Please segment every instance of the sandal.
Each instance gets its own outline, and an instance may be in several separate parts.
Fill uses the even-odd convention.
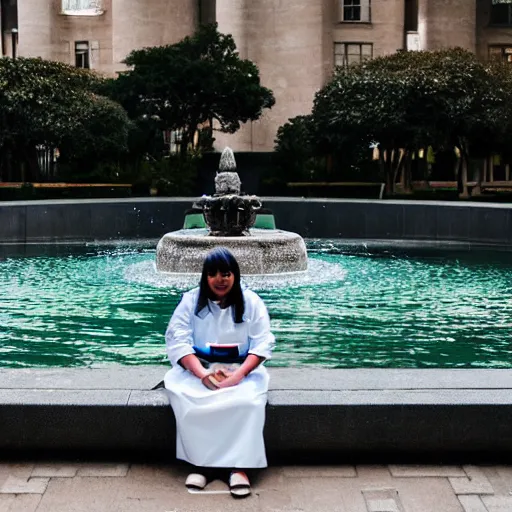
[[[188,475],[186,480],[185,485],[188,489],[201,490],[205,488],[207,484],[207,479],[204,475],[197,473],[192,473]]]
[[[233,471],[230,475],[229,482],[229,486],[232,497],[241,498],[249,496],[251,493],[251,489],[249,480],[247,476],[244,472],[237,471]]]

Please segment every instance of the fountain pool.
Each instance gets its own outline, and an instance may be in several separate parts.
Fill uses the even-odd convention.
[[[363,243],[353,245],[337,240],[307,240],[309,267],[307,273],[247,278],[246,283],[261,295],[268,307],[277,341],[275,357],[268,365],[279,366],[367,367],[512,368],[512,286],[512,263],[508,253],[476,251],[366,249]],[[195,285],[197,275],[167,276],[155,272],[155,242],[146,245],[126,243],[111,245],[46,246],[33,256],[11,250],[0,255],[0,366],[16,368],[162,364],[166,364],[163,335],[168,320],[183,291]]]

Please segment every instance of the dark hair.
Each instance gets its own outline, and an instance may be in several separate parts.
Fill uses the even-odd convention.
[[[232,288],[226,298],[226,302],[228,306],[233,306],[233,315],[235,323],[242,323],[245,309],[243,294],[240,281],[240,269],[238,263],[232,253],[224,247],[218,247],[209,252],[204,261],[199,288],[199,294],[195,311],[196,316],[203,308],[208,306],[208,299],[215,300],[215,296],[208,284],[208,275],[215,275],[218,271],[223,272],[232,272],[234,276],[234,283]]]

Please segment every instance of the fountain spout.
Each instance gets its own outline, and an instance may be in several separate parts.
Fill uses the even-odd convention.
[[[249,236],[249,228],[253,226],[256,218],[256,214],[262,205],[258,196],[241,194],[241,181],[236,170],[236,161],[232,150],[226,147],[222,153],[217,173],[215,179],[215,194],[211,196],[204,196],[194,203],[194,207],[202,209],[211,236]]]

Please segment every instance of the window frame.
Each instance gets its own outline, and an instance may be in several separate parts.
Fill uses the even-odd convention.
[[[495,3],[491,2],[491,9],[489,15],[489,25],[495,27],[512,27],[512,3]],[[503,6],[507,8],[508,12],[508,21],[504,22],[504,23],[493,21],[493,8],[499,6]]]
[[[500,50],[500,61],[510,64],[512,64],[512,44],[489,44],[488,47],[488,57],[490,61],[494,56],[498,56],[497,52],[492,53],[492,49],[496,50]],[[506,50],[509,50],[508,54]]]
[[[354,64],[360,64],[366,60],[370,60],[373,59],[374,48],[374,44],[371,42],[341,41],[335,41],[333,49],[334,53],[334,67],[340,67],[347,68]],[[359,46],[359,60],[357,63],[353,62],[349,62],[349,55],[348,51],[350,45],[355,45]],[[370,54],[367,58],[363,52],[363,51],[363,46],[368,46],[370,49]],[[337,56],[341,56],[343,62],[340,64],[337,63]],[[340,46],[343,48],[343,53],[338,53],[336,48]]]
[[[75,41],[74,47],[75,63],[75,67],[79,69],[91,69],[91,48],[90,41],[82,40],[78,40],[80,41]],[[78,59],[80,55],[84,55],[84,63],[87,65],[81,66],[78,65]],[[78,46],[82,44],[83,45],[87,45],[87,49],[79,49]]]
[[[61,8],[61,14],[68,16],[100,16],[104,13],[103,4],[103,0],[89,0],[90,8],[82,9],[70,9],[65,6],[70,0],[60,0]]]
[[[339,0],[339,19],[340,23],[355,24],[372,24],[371,7],[371,0]],[[359,19],[355,19],[355,15],[351,18],[344,16],[348,9],[353,9],[351,10],[359,9]],[[364,16],[364,9],[367,8],[367,16]],[[347,4],[350,2],[350,5]],[[365,5],[367,2],[367,6]]]

